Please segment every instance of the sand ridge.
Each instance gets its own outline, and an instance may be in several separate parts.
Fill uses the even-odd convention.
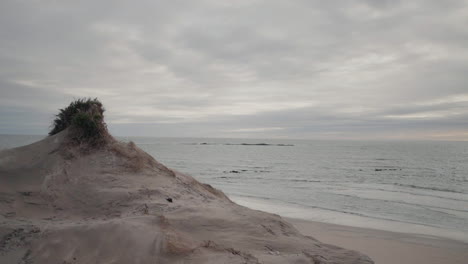
[[[0,263],[374,263],[366,256],[357,252],[322,243],[311,237],[301,235],[294,227],[279,216],[249,209],[233,203],[220,191],[189,176],[169,169],[131,143],[123,143],[112,140],[105,146],[95,150],[69,143],[66,130],[60,133],[30,145],[0,152]]]

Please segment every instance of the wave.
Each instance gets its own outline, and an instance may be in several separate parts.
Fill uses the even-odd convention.
[[[278,202],[284,203],[285,205],[289,204],[292,205],[297,206],[304,209],[318,209],[333,212],[349,215],[359,216],[360,217],[379,220],[383,220],[400,223],[415,224],[423,226],[434,227],[439,228],[443,228],[443,226],[439,225],[419,222],[401,219],[398,219],[380,216],[372,215],[361,212],[343,210],[314,205],[309,205],[297,202],[291,201],[286,201],[278,199],[260,196],[247,195],[239,194],[234,194],[234,196],[253,199],[262,200],[275,203]]]
[[[465,193],[457,190],[444,188],[432,187],[420,186],[409,184],[405,184],[395,183],[392,185],[398,186],[412,188],[417,189],[428,190],[444,192],[456,193],[460,193],[463,194]]]
[[[373,188],[373,190],[379,191],[390,192],[408,194],[418,196],[422,196],[431,197],[449,200],[457,201],[468,202],[468,200],[462,199],[458,199],[451,197],[444,196],[432,195],[410,192],[412,191],[393,190],[381,188]],[[369,188],[359,188],[367,190]],[[388,185],[390,184],[382,184],[384,185]],[[393,184],[392,184],[391,185],[395,185]]]
[[[298,179],[289,179],[286,181],[299,182],[323,182],[325,181],[318,180],[314,180]]]
[[[240,179],[239,177],[227,176],[222,176],[218,177],[214,177],[213,179],[235,179],[239,180]],[[248,177],[249,180],[253,180],[251,179],[258,180],[267,180],[266,178],[262,177]]]
[[[468,210],[464,210],[446,207],[437,206],[433,205],[429,205],[417,203],[412,203],[399,200],[395,200],[381,199],[377,197],[373,198],[366,197],[362,197],[358,195],[354,195],[335,193],[335,195],[340,196],[358,199],[370,201],[384,202],[387,203],[399,204],[409,206],[421,207],[427,210],[436,211],[444,214],[448,214],[450,213],[442,212],[435,209],[437,209],[466,213],[468,213]]]

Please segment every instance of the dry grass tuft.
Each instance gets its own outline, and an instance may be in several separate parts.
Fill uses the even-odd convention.
[[[131,141],[127,143],[119,142],[115,141],[113,144],[109,145],[109,150],[110,150],[120,156],[125,158],[127,167],[134,171],[140,171],[145,168],[152,168],[157,162],[149,155],[137,147],[134,142]]]

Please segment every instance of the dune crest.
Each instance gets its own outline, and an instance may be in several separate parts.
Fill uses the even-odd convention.
[[[30,145],[0,152],[0,263],[255,263],[373,263],[369,258],[357,252],[324,244],[310,237],[303,236],[293,227],[279,216],[245,208],[234,203],[220,191],[191,177],[167,168],[132,143],[121,143],[109,136],[104,144],[96,148],[85,147],[81,144],[74,144],[69,128]]]

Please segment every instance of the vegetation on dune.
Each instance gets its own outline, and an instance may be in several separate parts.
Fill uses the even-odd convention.
[[[81,98],[70,103],[70,105],[63,109],[60,109],[53,122],[51,132],[50,130],[49,135],[54,135],[70,127],[72,138],[74,139],[81,143],[81,142],[85,141],[89,143],[96,143],[103,142],[108,135],[107,128],[104,119],[104,109],[102,103],[96,98],[93,99],[89,98]]]
[[[71,102],[69,106],[60,110],[53,122],[49,135],[51,136],[68,129],[67,136],[66,147],[64,151],[68,160],[75,157],[74,148],[68,148],[69,144],[73,146],[77,146],[82,153],[89,153],[94,150],[99,149],[106,149],[111,151],[124,159],[124,165],[133,171],[140,171],[144,168],[158,165],[152,157],[140,149],[132,141],[126,144],[115,140],[109,133],[106,125],[104,121],[104,109],[102,103],[96,98],[82,98]]]

